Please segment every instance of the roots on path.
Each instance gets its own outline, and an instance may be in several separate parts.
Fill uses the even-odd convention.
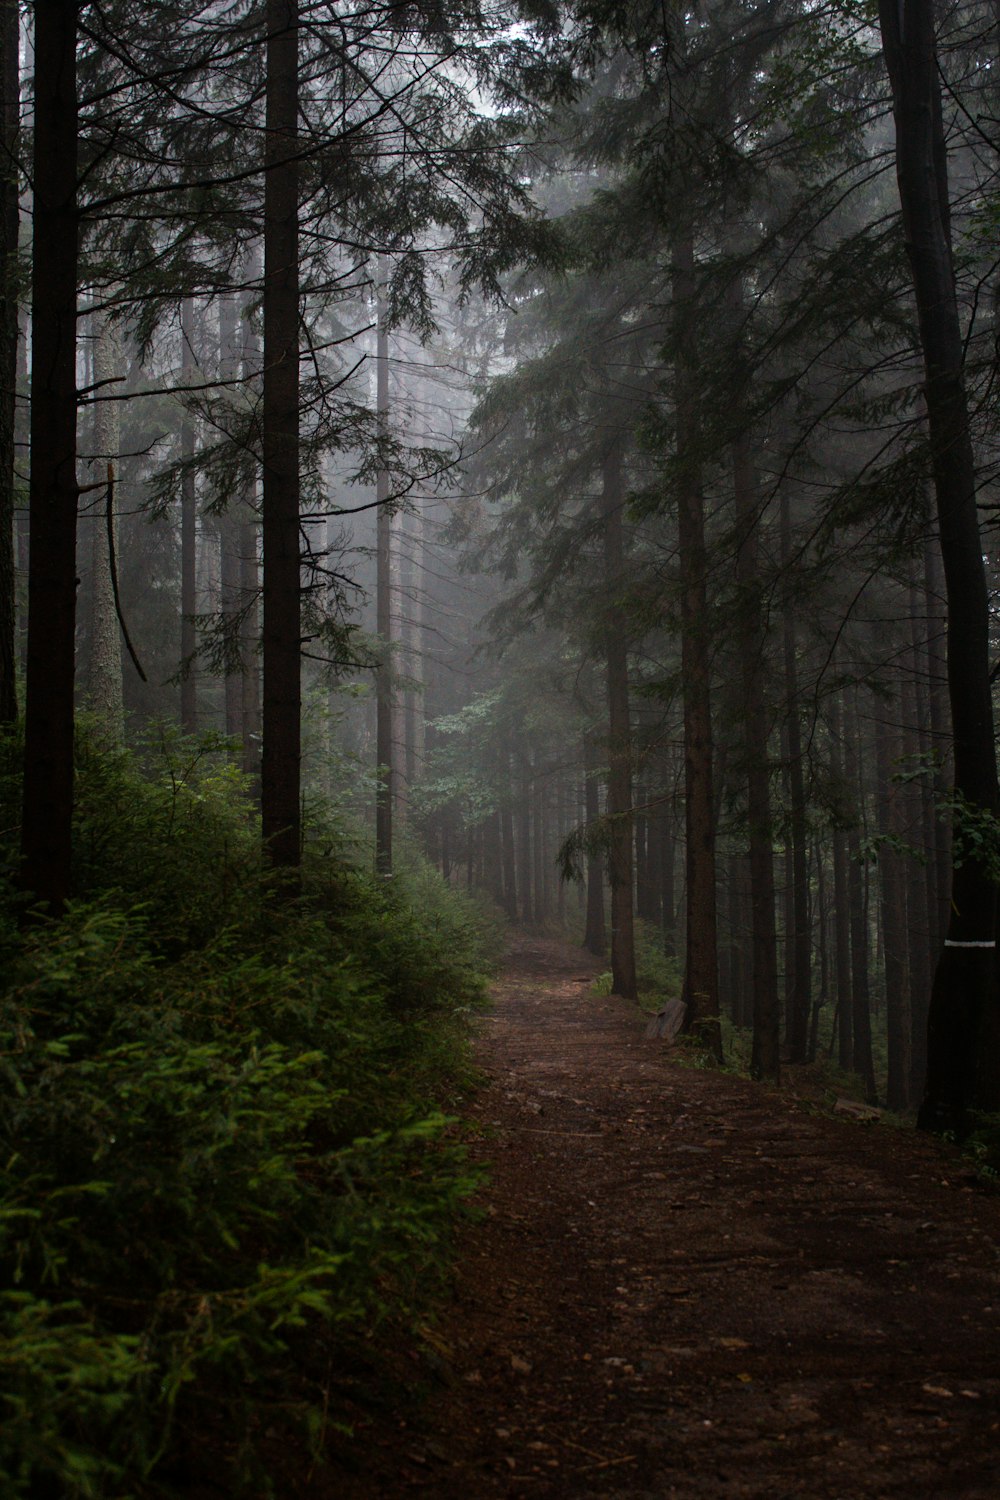
[[[440,1330],[444,1382],[417,1420],[371,1436],[372,1469],[344,1493],[384,1500],[419,1492],[444,1500],[494,1496],[637,1500],[754,1497],[764,1500],[998,1500],[1000,1485],[1000,1197],[980,1187],[952,1152],[916,1135],[812,1114],[777,1091],[683,1066],[661,1043],[644,1038],[644,1018],[622,1001],[592,997],[590,961],[556,942],[520,940],[483,1029],[479,1055],[490,1081],[477,1103],[491,1175],[484,1219],[466,1234],[453,1307]]]

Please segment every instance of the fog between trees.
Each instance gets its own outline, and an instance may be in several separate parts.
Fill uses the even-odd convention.
[[[303,849],[326,842],[329,813],[347,842],[329,857],[374,864],[389,881],[400,849],[421,850],[450,882],[486,892],[514,923],[565,930],[608,959],[613,992],[633,997],[650,971],[684,996],[687,1028],[715,1059],[744,1044],[756,1077],[830,1054],[870,1100],[952,1131],[997,1108],[995,663],[997,42],[993,7],[821,5],[449,5],[41,3],[3,6],[5,171],[0,706],[26,713],[21,883],[57,911],[73,896],[73,719],[106,746],[184,736],[241,771],[248,810],[260,802],[263,850],[292,899]]]

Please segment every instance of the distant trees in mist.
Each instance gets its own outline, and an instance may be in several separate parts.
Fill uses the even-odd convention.
[[[680,981],[689,1027],[718,1059],[730,1024],[751,1034],[751,1071],[765,1079],[828,1050],[876,1098],[946,1130],[998,1105],[996,767],[993,724],[996,323],[996,21],[990,6],[885,8],[880,33],[851,5],[521,7],[268,3],[62,5],[3,6],[4,265],[0,717],[26,716],[22,883],[56,909],[72,894],[73,715],[86,708],[112,743],[175,720],[185,733],[215,733],[262,807],[262,848],[291,884],[317,799],[353,819],[387,879],[399,840],[418,845],[447,877],[487,890],[513,921],[574,930],[608,960],[616,993],[637,993],[636,941]]]

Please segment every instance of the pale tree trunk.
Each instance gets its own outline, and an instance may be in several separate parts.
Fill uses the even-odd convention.
[[[411,716],[409,740],[412,750],[412,781],[418,781],[423,773],[426,756],[426,697],[424,675],[426,597],[426,513],[419,503],[411,524],[412,565],[411,634],[412,651],[410,669],[415,684],[409,695],[408,712]]]
[[[298,53],[298,6],[294,0],[268,0],[264,278],[263,440],[263,698],[262,819],[264,841],[273,864],[286,870],[297,869],[301,858],[301,588],[299,438]]]
[[[698,417],[694,378],[695,349],[694,253],[691,235],[682,235],[675,244],[672,260],[672,288],[675,318],[677,443],[681,474],[678,496],[678,545],[681,573],[681,644],[684,715],[687,866],[685,999],[687,1004],[686,1025],[703,1039],[712,1055],[722,1060],[719,1007],[714,793],[707,594],[707,555],[700,467],[698,460]]]
[[[896,164],[905,238],[915,293],[924,366],[926,407],[948,614],[948,676],[954,744],[954,790],[959,803],[979,815],[996,816],[998,795],[989,655],[989,614],[977,506],[977,478],[963,376],[964,350],[951,250],[949,189],[932,0],[880,0],[880,20],[883,50],[891,83],[896,131]],[[985,862],[970,855],[954,867],[949,926],[934,978],[928,1023],[928,1076],[917,1123],[928,1129],[965,1131],[969,1107],[1000,1107],[1000,1047],[995,976],[997,891]]]
[[[512,761],[509,746],[505,737],[499,748],[499,783],[501,787],[501,826],[503,853],[503,881],[505,910],[510,921],[516,922],[518,914],[513,811],[511,804],[513,779],[512,772]]]
[[[413,616],[416,585],[416,569],[414,553],[414,537],[409,517],[405,517],[399,527],[398,561],[400,638],[403,644],[403,663],[407,684],[403,694],[402,713],[402,772],[404,817],[409,805],[417,774],[416,749],[416,695],[412,686],[417,660],[417,647]]]
[[[19,6],[16,0],[2,0],[0,7],[0,133],[2,137],[2,182],[0,186],[0,279],[3,295],[0,304],[0,723],[10,723],[17,717],[16,671],[16,582],[14,528],[15,523],[17,395],[19,325],[18,282],[19,192]]]
[[[406,551],[408,563],[408,585],[404,608],[407,651],[407,675],[412,685],[407,688],[405,699],[406,784],[412,788],[422,775],[426,751],[426,727],[424,670],[426,603],[427,524],[425,496],[418,494],[411,497],[412,508],[406,522]],[[434,440],[429,405],[429,381],[426,373],[416,379],[417,409],[417,440],[431,446]]]
[[[225,655],[224,674],[225,732],[234,747],[242,739],[242,672],[236,668],[239,649],[239,615],[241,604],[240,521],[238,504],[233,504],[218,519],[220,579],[220,606]],[[229,388],[230,397],[234,399],[230,385],[238,378],[240,362],[238,304],[234,293],[225,293],[220,300],[220,375]]]
[[[631,742],[626,618],[618,599],[624,585],[624,567],[622,441],[617,436],[603,459],[601,513],[603,522],[606,605],[605,645],[609,723],[609,756],[606,813],[609,827],[608,864],[611,893],[611,951],[613,992],[627,998],[635,998],[637,991],[634,944],[632,835]]]
[[[397,843],[406,825],[410,793],[409,766],[408,718],[404,694],[397,691],[396,678],[406,674],[408,641],[406,572],[404,564],[405,515],[401,512],[391,519],[389,546],[389,581],[390,639],[394,644],[389,684],[391,696],[391,772],[393,799],[393,844]]]
[[[259,798],[261,761],[260,622],[259,522],[257,513],[258,483],[257,474],[255,467],[249,471],[240,497],[239,515],[240,615],[242,769],[250,780],[252,794]],[[251,400],[256,395],[262,364],[259,336],[250,316],[249,307],[245,305],[243,312],[242,369],[244,387]],[[248,270],[248,279],[252,280],[260,271],[259,257],[254,256]]]
[[[102,494],[93,507],[91,531],[91,597],[89,691],[91,706],[104,737],[114,745],[124,739],[124,722],[121,639],[112,578],[112,546],[118,556],[118,523],[115,485],[109,498]],[[122,365],[120,335],[110,318],[97,314],[93,334],[93,376],[96,392],[94,431],[96,459],[93,472],[97,481],[118,473],[120,452],[120,405],[115,398]]]
[[[17,475],[23,491],[30,468],[29,450],[30,390],[28,367],[28,319],[25,311],[19,319],[19,336],[17,350],[17,398],[15,410],[15,460],[17,464]],[[30,548],[30,526],[29,509],[23,499],[15,515],[15,537],[17,584],[17,627],[16,650],[18,664],[22,673],[26,672],[27,652],[27,600]]]
[[[520,791],[518,799],[518,882],[521,907],[521,917],[523,924],[530,927],[533,921],[532,886],[531,813],[531,769],[526,748],[522,747],[520,751]]]
[[[392,638],[392,516],[389,503],[390,479],[384,464],[379,465],[376,482],[377,517],[376,554],[376,626],[379,639],[380,661],[376,676],[376,762],[377,766],[375,859],[378,872],[383,875],[391,875],[393,858],[394,754],[394,723]],[[389,414],[389,362],[384,260],[380,256],[377,272],[376,404],[380,438],[387,438]]]
[[[797,648],[794,613],[790,604],[785,604],[783,637],[787,714],[788,777],[790,797],[792,866],[792,984],[788,1010],[789,1023],[787,1041],[792,1062],[803,1062],[807,1059],[809,1017],[811,1001],[811,927],[810,920],[806,805],[803,755],[799,709]],[[790,507],[787,493],[783,493],[781,501],[781,554],[787,589],[792,562]]]
[[[599,855],[592,854],[587,857],[586,880],[586,919],[583,947],[593,955],[603,957],[606,952],[606,941],[604,899],[604,862]],[[598,743],[594,733],[584,733],[585,796],[585,818],[588,831],[596,828],[600,818],[600,788],[599,783],[600,759]]]
[[[774,872],[768,745],[768,719],[765,693],[763,616],[758,558],[758,508],[752,462],[746,437],[739,437],[734,445],[733,460],[735,505],[739,535],[737,577],[742,593],[741,651],[743,683],[742,721],[744,725],[751,894],[753,1025],[751,1072],[755,1078],[780,1079],[780,1008],[778,991]]]
[[[540,755],[537,749],[533,755],[532,804],[534,916],[534,923],[539,929],[543,926],[547,917],[547,897],[544,866],[545,852],[544,786],[541,772]]]
[[[196,626],[197,600],[197,520],[195,475],[191,463],[195,453],[195,433],[193,419],[185,409],[181,425],[181,456],[185,463],[181,484],[181,669],[180,712],[182,730],[189,735],[197,730]],[[194,312],[192,300],[188,298],[182,303],[181,318],[182,362],[181,375],[183,387],[194,384],[196,369],[194,349]]]

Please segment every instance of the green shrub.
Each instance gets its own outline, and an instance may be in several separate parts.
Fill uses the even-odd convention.
[[[125,1469],[121,1449],[122,1422],[149,1377],[137,1336],[100,1333],[78,1303],[65,1298],[58,1307],[27,1292],[0,1293],[0,1488],[6,1497],[38,1494],[38,1485],[61,1494],[92,1496],[114,1493]]]
[[[128,755],[86,749],[82,762],[76,875],[90,887],[58,921],[37,920],[19,935],[12,906],[2,929],[8,984],[0,1000],[0,1260],[6,1291],[0,1303],[0,1360],[5,1374],[0,1489],[17,1496],[47,1484],[70,1496],[154,1495],[182,1447],[209,1443],[212,1424],[231,1435],[237,1467],[225,1483],[267,1488],[255,1440],[265,1408],[280,1425],[297,1416],[315,1434],[328,1396],[310,1387],[299,1352],[319,1328],[340,1352],[364,1342],[380,1321],[413,1318],[445,1262],[453,1223],[474,1180],[441,1098],[467,1077],[464,1017],[483,997],[483,917],[417,862],[387,883],[310,851],[301,900],[272,901],[239,777],[199,755],[179,781],[173,771],[143,774]]]
[[[635,923],[635,952],[638,999],[643,1009],[656,1013],[666,1000],[680,994],[682,980],[679,962],[664,953],[662,932],[654,925],[637,919]],[[611,995],[612,975],[610,969],[596,976],[592,984],[593,992],[598,995]]]

